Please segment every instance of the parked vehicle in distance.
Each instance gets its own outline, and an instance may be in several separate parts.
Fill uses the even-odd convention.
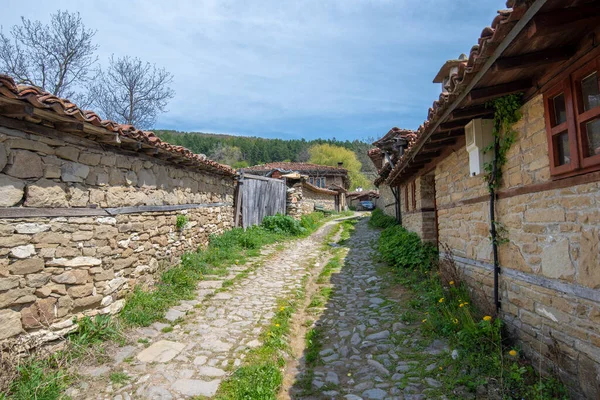
[[[375,207],[372,201],[362,201],[359,203],[359,207],[356,207],[361,210],[366,210],[370,211],[374,209]]]

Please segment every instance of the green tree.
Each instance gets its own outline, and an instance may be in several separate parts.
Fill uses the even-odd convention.
[[[342,147],[329,144],[321,144],[312,146],[309,150],[310,156],[309,163],[332,166],[337,167],[339,162],[343,162],[343,167],[347,169],[352,189],[359,187],[366,187],[370,186],[370,183],[361,171],[362,165],[353,151]]]

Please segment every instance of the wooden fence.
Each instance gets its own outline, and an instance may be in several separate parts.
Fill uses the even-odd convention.
[[[286,194],[287,188],[284,180],[269,178],[261,176],[243,174],[240,176],[236,196],[235,226],[247,227],[260,224],[265,216],[270,216],[278,213],[282,214],[286,214]]]

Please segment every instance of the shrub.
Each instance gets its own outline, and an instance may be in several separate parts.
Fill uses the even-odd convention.
[[[267,230],[271,232],[295,236],[302,234],[306,230],[301,226],[300,222],[289,216],[285,215],[278,214],[274,216],[268,216],[264,217],[261,226]]]
[[[398,224],[385,229],[382,233],[379,240],[378,249],[383,259],[391,266],[398,268],[409,268],[413,269],[417,268],[429,270],[437,258],[437,251],[434,246],[428,244],[424,244],[416,233],[407,230]]]
[[[304,215],[301,217],[300,224],[302,227],[310,231],[313,231],[317,229],[319,225],[320,221],[324,219],[324,213],[320,212],[315,212],[310,214]]]
[[[188,218],[186,215],[180,214],[178,214],[176,220],[176,226],[177,230],[182,231],[187,223],[188,223]]]
[[[397,225],[396,219],[387,215],[380,209],[376,209],[372,211],[371,217],[368,224],[372,227],[381,228],[386,228]]]

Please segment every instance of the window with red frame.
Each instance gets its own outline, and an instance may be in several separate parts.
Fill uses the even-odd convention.
[[[556,176],[600,169],[600,58],[597,58],[578,69],[553,88],[544,94],[545,111],[549,148],[551,174]]]

